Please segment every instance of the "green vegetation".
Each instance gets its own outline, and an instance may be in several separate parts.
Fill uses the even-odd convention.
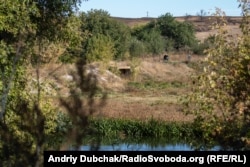
[[[108,12],[101,10],[91,10],[86,13],[81,13],[80,18],[82,23],[81,28],[82,32],[87,32],[90,36],[95,35],[93,36],[101,35],[104,37],[102,38],[107,38],[111,40],[110,42],[112,42],[115,49],[113,55],[114,53],[114,59],[122,59],[124,58],[124,54],[127,52],[128,48],[128,44],[130,37],[130,31],[129,27],[111,18]],[[85,43],[83,43],[83,52],[82,54],[84,58],[85,54],[88,55],[87,50],[91,49],[92,51],[92,48],[85,49],[87,48],[85,47],[89,47],[88,42],[88,41],[92,39],[87,39]],[[92,47],[96,47],[93,44]],[[102,59],[105,59],[105,55],[104,58]],[[102,57],[102,55],[99,56]]]
[[[193,92],[184,100],[184,104],[186,104],[187,113],[191,113],[196,115],[195,125],[197,126],[202,133],[202,138],[208,142],[215,140],[222,145],[230,146],[234,146],[234,149],[249,149],[250,133],[250,75],[249,71],[250,59],[250,38],[249,30],[250,26],[249,24],[250,20],[249,13],[249,3],[242,1],[241,5],[243,13],[243,18],[241,26],[242,34],[237,39],[228,36],[225,27],[226,22],[221,11],[217,10],[218,21],[215,26],[219,33],[215,36],[211,47],[207,50],[208,56],[202,64],[201,70],[197,70],[197,74],[193,78]]]
[[[97,132],[95,136],[91,135],[85,137],[85,144],[94,144],[92,143],[111,145],[118,143],[136,143],[138,144],[143,143],[147,143],[152,146],[164,145],[168,143],[188,143],[192,146],[194,150],[208,150],[212,148],[218,144],[214,139],[208,143],[201,138],[202,130],[196,127],[196,125],[191,123],[164,122],[152,119],[148,120],[141,121],[137,121],[121,119],[95,119],[91,118],[90,121],[90,128]]]
[[[146,47],[144,43],[145,42],[143,42],[139,40],[135,37],[133,37],[132,39],[131,37],[129,48],[129,52],[132,57],[142,57],[146,52]]]
[[[53,59],[52,53],[48,54],[50,48],[54,45],[65,47],[70,46],[76,46],[81,43],[81,39],[75,26],[79,22],[72,22],[77,20],[74,15],[75,9],[79,1],[75,0],[65,2],[63,1],[25,1],[19,0],[13,1],[9,0],[0,3],[0,15],[1,19],[0,24],[0,67],[0,139],[0,160],[1,158],[0,166],[42,166],[43,160],[42,161],[43,152],[46,147],[51,141],[48,140],[48,136],[57,136],[56,131],[57,126],[56,121],[60,114],[58,107],[54,105],[53,99],[46,98],[51,92],[46,85],[49,84],[41,79],[40,69],[44,64],[49,63],[49,60]],[[72,120],[78,115],[74,114]],[[35,74],[30,72],[35,70]],[[80,120],[84,120],[82,116]],[[76,122],[72,121],[73,125]]]
[[[82,41],[80,47],[76,48],[75,46],[68,48],[68,54],[61,59],[65,62],[69,62],[76,57],[84,58],[87,62],[100,61],[107,61],[111,58],[114,60],[123,60],[129,58],[140,57],[146,55],[151,55],[156,56],[168,51],[188,46],[190,47],[196,44],[193,26],[187,22],[182,23],[175,21],[173,17],[169,14],[164,15],[152,22],[138,27],[131,28],[124,24],[110,17],[109,13],[103,10],[92,10],[85,13],[81,13],[79,17],[81,23],[80,32],[86,36]],[[96,48],[101,46],[103,48]]]
[[[212,45],[215,41],[215,36],[213,35],[211,36],[210,34],[210,36],[203,41],[204,42],[199,42],[192,46],[192,50],[194,54],[203,55],[207,54],[206,53],[205,51],[211,47],[212,47]]]
[[[191,46],[196,42],[195,37],[193,25],[187,22],[179,23],[181,22],[174,21],[169,17],[172,17],[168,14],[164,15],[159,18],[158,24],[160,28],[162,35],[167,38],[175,41],[174,46],[174,48],[179,49],[182,47],[189,46]]]
[[[144,121],[138,121],[119,119],[92,119],[90,122],[91,128],[96,129],[97,132],[98,130],[98,134],[100,134],[104,136],[115,136],[124,135],[130,137],[138,138],[145,137],[174,137],[172,138],[192,137],[193,135],[191,124],[169,123],[159,121],[151,119],[152,120]]]
[[[132,31],[132,36],[134,37],[143,44],[144,48],[144,52],[148,54],[155,55],[157,55],[162,53],[165,51],[164,44],[165,46],[165,41],[163,37],[162,38],[161,33],[158,29],[154,28],[148,28],[147,25],[146,26],[138,27],[134,28]]]
[[[174,17],[169,13],[165,13],[167,14],[163,15],[147,24],[143,26],[133,28],[132,31],[132,36],[135,36],[138,40],[142,41],[147,48],[148,48],[147,53],[152,53],[150,54],[156,55],[161,53],[165,51],[171,51],[176,49],[178,50],[184,47],[191,47],[197,43],[196,39],[195,38],[195,32],[193,26],[193,25],[188,22],[183,22],[183,23],[176,21]]]
[[[181,137],[198,136],[207,143],[217,141],[221,144],[232,145],[236,148],[247,148],[250,136],[250,78],[249,67],[250,62],[249,9],[246,1],[241,3],[243,10],[243,18],[241,27],[242,36],[236,40],[229,38],[223,28],[224,19],[215,26],[219,31],[218,35],[211,37],[202,44],[197,44],[194,34],[193,26],[189,22],[178,23],[168,12],[149,24],[138,27],[131,28],[111,18],[108,13],[102,10],[92,10],[86,13],[75,14],[80,0],[27,0],[7,0],[0,3],[0,138],[0,166],[43,166],[42,158],[44,149],[67,149],[71,144],[77,148],[81,146],[83,138],[89,133],[97,132],[102,135],[112,136],[122,134],[127,136],[140,137],[148,136],[153,137]],[[194,124],[169,124],[151,119],[147,122],[124,120],[94,120],[89,119],[98,109],[105,105],[107,94],[97,86],[98,80],[95,74],[86,71],[86,64],[98,61],[106,63],[111,60],[122,60],[128,58],[132,61],[131,66],[132,72],[136,75],[137,58],[146,55],[155,56],[174,49],[178,50],[187,47],[196,49],[197,53],[201,53],[204,49],[208,50],[208,57],[199,69],[205,69],[199,72],[194,79],[194,89],[191,95],[185,99],[188,111],[197,116]],[[67,98],[55,90],[49,89],[48,85],[57,85],[46,80],[51,73],[42,76],[41,69],[46,65],[56,63],[73,63],[76,71],[71,73],[72,81],[67,87],[69,91]],[[129,87],[142,90],[149,89],[164,90],[169,87],[180,88],[186,85],[179,82],[167,82],[147,81],[142,83],[130,82]],[[95,96],[98,92],[99,98],[97,103]],[[55,75],[54,80],[60,81]],[[57,97],[57,100],[47,97]],[[51,93],[57,92],[56,96]]]
[[[86,53],[85,55],[88,63],[90,63],[100,61],[108,63],[109,61],[113,60],[115,53],[114,45],[110,37],[99,34],[95,35],[92,36],[92,37],[88,39],[86,49]]]

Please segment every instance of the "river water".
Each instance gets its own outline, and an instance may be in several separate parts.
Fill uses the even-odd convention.
[[[180,143],[174,144],[169,144],[163,145],[153,146],[146,144],[141,143],[139,144],[135,144],[119,143],[121,144],[107,145],[101,145],[96,148],[95,149],[99,151],[195,151],[195,148],[187,144]],[[93,147],[86,145],[82,146],[81,146],[80,150],[85,151],[93,150]],[[220,146],[215,146],[212,148],[208,150],[211,150],[216,151],[220,150]]]

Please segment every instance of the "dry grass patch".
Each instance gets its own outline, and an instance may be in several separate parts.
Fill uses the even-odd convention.
[[[108,118],[115,118],[137,120],[148,120],[152,118],[158,120],[173,122],[186,122],[191,121],[193,120],[192,116],[187,116],[183,113],[180,110],[180,108],[178,104],[173,103],[165,101],[159,101],[159,99],[149,98],[140,98],[142,99],[134,98],[126,98],[124,99],[108,99],[107,104],[103,107],[101,112],[97,114],[96,115]]]

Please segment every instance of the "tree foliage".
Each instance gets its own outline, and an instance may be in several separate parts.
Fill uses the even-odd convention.
[[[143,40],[146,42],[146,46],[148,50],[148,52],[153,54],[154,55],[158,55],[164,52],[165,51],[164,47],[165,45],[165,41],[163,37],[161,36],[160,31],[154,29],[150,31],[147,35],[145,34],[143,35],[145,35]]]
[[[125,53],[128,49],[128,42],[130,38],[130,29],[124,24],[110,17],[109,13],[107,11],[101,10],[91,10],[86,13],[82,13],[80,17],[82,21],[82,31],[86,31],[93,35],[100,34],[109,38],[114,42],[115,53],[114,58],[117,59],[121,59],[123,58]],[[85,48],[88,41],[87,42],[83,44],[83,54],[85,54],[86,48]]]
[[[193,25],[187,22],[180,22],[176,21],[172,15],[168,13],[165,13],[167,14],[161,16],[158,18],[156,23],[152,23],[159,27],[160,30],[162,35],[163,36],[167,39],[172,40],[176,43],[174,43],[174,48],[178,49],[185,46],[191,46],[196,42],[195,38],[195,34],[194,30]]]
[[[76,17],[72,17],[77,5],[81,1],[77,0],[64,1],[58,0],[53,1],[47,0],[30,0],[26,1],[20,0],[8,0],[0,2],[0,79],[0,134],[1,138],[0,145],[0,166],[42,166],[42,156],[44,148],[49,146],[49,136],[54,135],[58,128],[56,121],[59,115],[58,110],[52,103],[52,99],[47,98],[51,92],[48,88],[48,83],[42,81],[40,77],[40,68],[43,63],[47,63],[45,53],[47,48],[53,43],[60,42],[66,46],[79,44],[76,28],[72,26],[77,23],[72,21]],[[35,67],[35,76],[26,69]]]
[[[152,30],[155,32],[154,30],[159,31],[161,36],[165,39],[165,50],[170,50],[169,46],[173,45],[174,49],[179,49],[186,46],[192,46],[196,43],[195,32],[192,24],[191,24],[187,22],[180,22],[176,21],[174,17],[169,13],[164,14],[166,15],[162,15],[155,20],[152,21],[144,27],[141,31],[145,31],[146,34],[148,30]],[[138,34],[140,34],[138,30],[134,32]]]
[[[146,48],[145,44],[141,41],[134,37],[132,39],[131,37],[129,48],[129,52],[131,57],[139,57],[143,56],[146,52]]]
[[[246,148],[249,146],[250,132],[250,44],[249,27],[250,29],[249,11],[244,8],[246,2],[242,2],[244,14],[241,25],[241,35],[237,38],[228,35],[226,28],[226,21],[224,18],[224,13],[219,10],[217,10],[216,16],[218,16],[217,22],[215,22],[214,28],[218,30],[217,36],[215,35],[213,44],[207,51],[208,56],[202,64],[201,69],[194,77],[192,94],[188,96],[185,103],[188,107],[188,112],[196,115],[196,121],[195,121],[197,129],[202,133],[202,137],[208,142],[215,141],[219,142],[223,146],[230,146],[236,149],[242,148]]]
[[[109,61],[113,60],[115,54],[115,50],[114,43],[110,37],[111,36],[105,36],[101,34],[95,34],[90,38],[88,39],[86,49],[86,58],[87,62],[92,63],[90,62],[100,61],[108,63]]]
[[[139,40],[144,43],[145,47],[145,49],[146,53],[154,55],[158,55],[164,52],[165,50],[165,41],[163,37],[162,37],[160,32],[159,29],[155,28],[152,28],[144,27],[140,29],[135,29],[133,33],[137,38]]]
[[[210,35],[202,42],[200,41],[193,45],[192,48],[193,53],[199,55],[203,55],[207,54],[204,52],[211,47],[213,45],[215,37],[214,35]]]

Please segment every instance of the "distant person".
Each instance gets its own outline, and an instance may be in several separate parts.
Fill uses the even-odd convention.
[[[164,55],[163,60],[164,58],[164,62],[168,62],[169,58],[169,56],[168,55]]]
[[[187,62],[188,64],[191,60],[191,54],[187,54]]]

